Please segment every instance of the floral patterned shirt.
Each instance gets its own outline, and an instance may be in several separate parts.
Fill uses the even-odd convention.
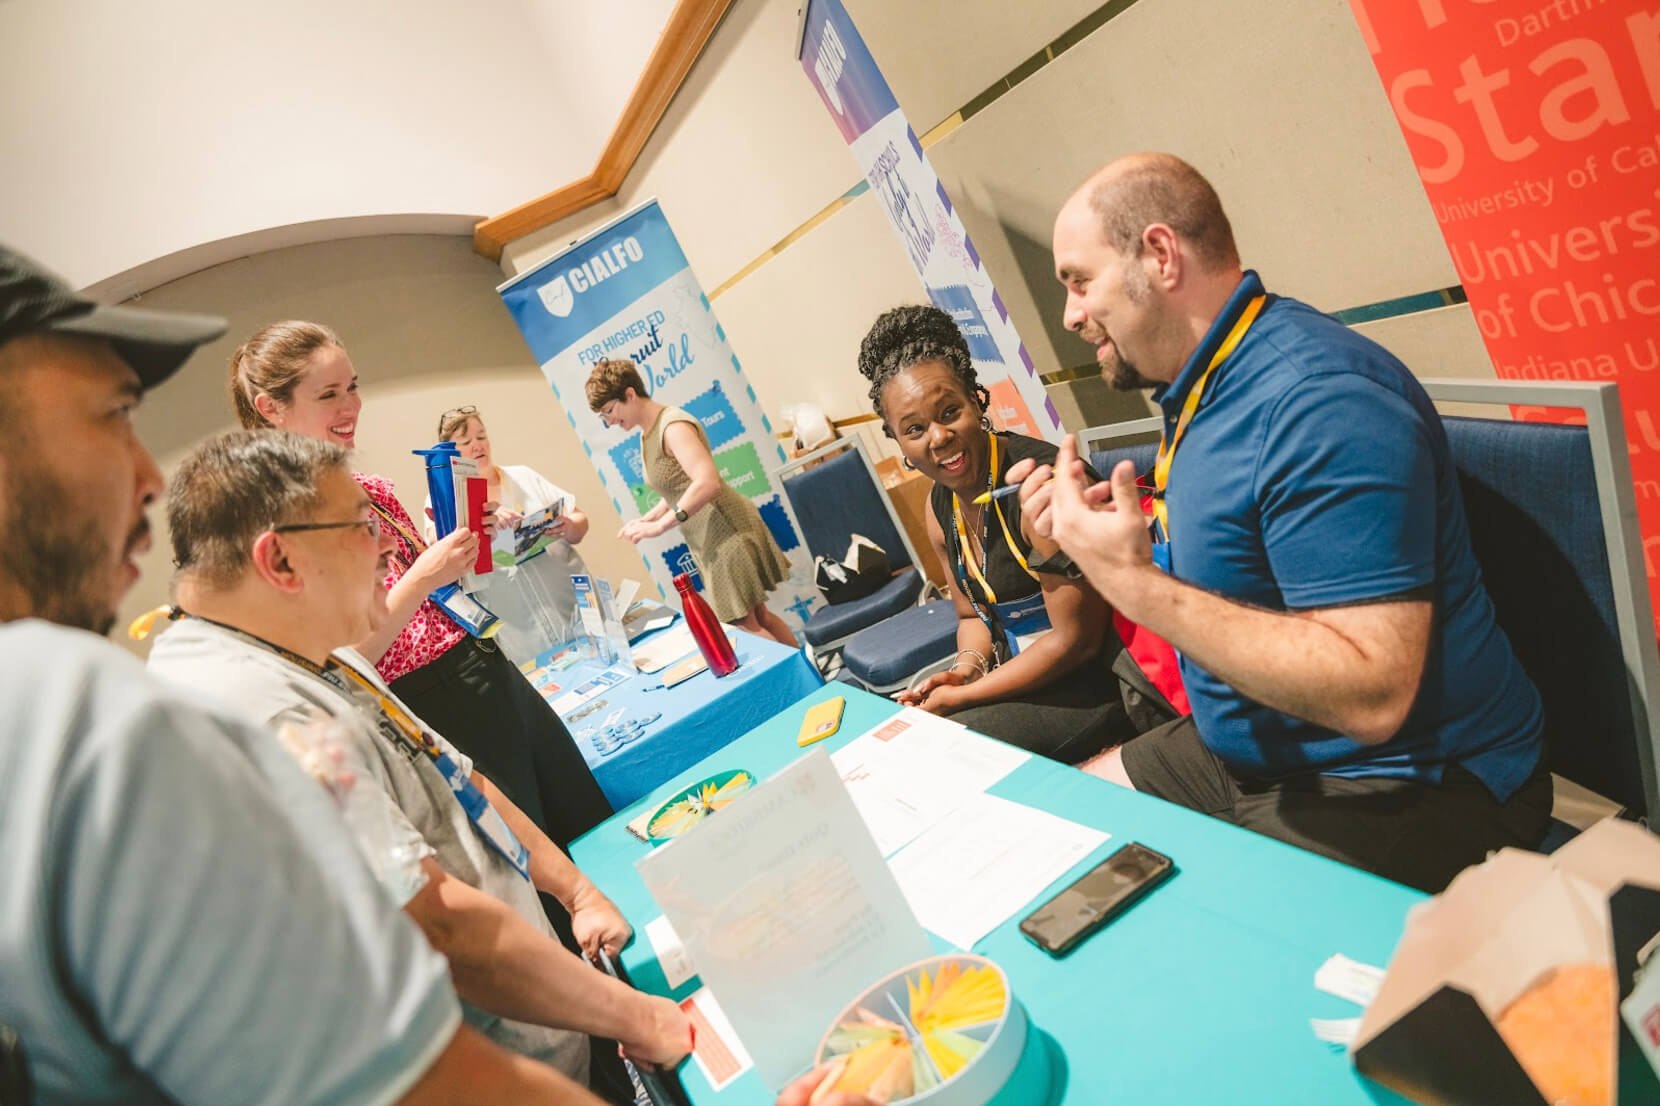
[[[458,644],[467,636],[466,631],[429,599],[424,599],[382,657],[376,663],[377,672],[389,683],[434,661]],[[374,474],[354,473],[354,477],[376,505],[398,523],[392,530],[396,544],[385,583],[389,589],[406,573],[425,546],[418,536],[420,532],[396,497],[392,481]]]

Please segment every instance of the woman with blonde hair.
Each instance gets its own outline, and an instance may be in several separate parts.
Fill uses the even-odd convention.
[[[433,590],[460,579],[475,562],[478,538],[465,528],[429,545],[397,499],[391,481],[377,475],[353,473],[396,543],[387,579],[389,616],[373,637],[356,645],[394,690],[426,722],[475,760],[476,767],[563,847],[613,812],[565,726],[548,704],[493,642],[476,638],[428,597]],[[244,427],[281,429],[353,448],[362,406],[355,369],[339,337],[325,326],[291,320],[262,328],[232,354],[229,387],[236,412]]]
[[[752,502],[721,479],[701,423],[688,413],[651,400],[634,362],[626,360],[598,361],[585,386],[590,406],[608,425],[640,432],[645,483],[662,499],[648,514],[625,525],[620,535],[635,544],[679,527],[703,582],[703,595],[721,621],[774,639],[793,648],[798,644],[787,624],[766,606],[766,596],[788,578],[790,566]]]
[[[474,404],[446,410],[438,419],[437,440],[455,442],[462,457],[474,462],[488,484],[487,500],[497,504],[497,518],[506,535],[496,538],[496,570],[480,579],[482,600],[503,624],[496,638],[514,661],[525,663],[564,639],[576,612],[572,575],[589,573],[576,547],[587,534],[590,524],[587,515],[576,506],[574,496],[527,465],[496,465],[490,438],[482,416]],[[512,536],[517,525],[526,517],[558,505],[558,513],[526,559],[517,562]],[[434,532],[428,498],[426,532],[430,540]]]

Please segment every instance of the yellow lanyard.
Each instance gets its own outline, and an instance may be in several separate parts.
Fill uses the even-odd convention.
[[[1247,306],[1211,359],[1205,371],[1189,392],[1181,410],[1173,435],[1161,436],[1154,472],[1155,480],[1154,513],[1163,539],[1169,541],[1168,513],[1165,495],[1174,454],[1195,414],[1211,375],[1238,345],[1265,303],[1266,294],[1259,294]]]
[[[409,745],[435,759],[443,753],[433,736],[396,703],[353,667],[330,656],[324,665],[320,665],[290,649],[228,624],[196,614],[191,614],[176,606],[168,606],[153,614],[164,614],[171,622],[187,617],[216,627],[240,639],[270,652],[319,677],[349,695],[342,674],[372,699],[383,717]]]
[[[331,660],[326,672],[332,674],[342,673],[373,699],[383,717],[400,732],[405,741],[421,752],[436,759],[442,751],[430,734],[363,675],[349,665]]]
[[[960,498],[953,492],[953,511],[955,527],[959,538],[959,550],[965,566],[982,588],[988,603],[994,604],[998,602],[995,594],[974,557],[968,538]],[[1014,542],[997,500],[993,499],[990,503],[997,518],[1008,548],[1016,560],[1033,580],[1039,580]],[[996,435],[991,433],[988,486],[995,482],[998,472]]]
[[[397,520],[390,512],[376,503],[371,502],[372,509],[384,522],[395,530],[410,546],[417,558],[426,548],[425,543]]]

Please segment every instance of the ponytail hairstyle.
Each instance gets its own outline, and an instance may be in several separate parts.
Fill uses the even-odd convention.
[[[313,353],[330,345],[345,350],[340,338],[328,327],[315,323],[291,320],[271,324],[260,329],[232,354],[229,364],[229,390],[234,410],[243,427],[250,429],[268,429],[274,426],[257,408],[254,397],[263,393],[281,405],[288,405]]]

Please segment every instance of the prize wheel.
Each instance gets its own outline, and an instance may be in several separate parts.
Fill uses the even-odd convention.
[[[749,789],[755,782],[752,774],[743,770],[734,770],[713,775],[690,786],[672,797],[655,812],[647,823],[648,837],[654,841],[668,840],[684,834],[715,812],[729,805]]]

